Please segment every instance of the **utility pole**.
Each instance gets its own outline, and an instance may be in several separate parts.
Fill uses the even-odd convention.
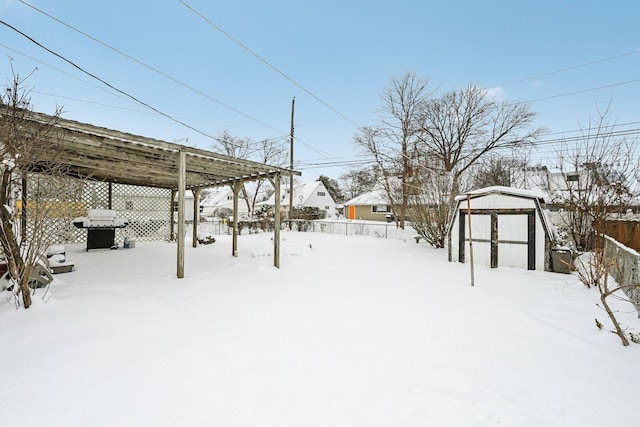
[[[292,100],[291,111],[291,116],[290,139],[290,177],[290,184],[289,207],[289,230],[292,230],[293,216],[293,190],[294,186],[293,181],[294,155],[294,116],[295,96]]]

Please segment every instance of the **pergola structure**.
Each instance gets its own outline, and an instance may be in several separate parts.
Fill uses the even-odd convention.
[[[42,133],[43,137],[51,142],[51,150],[39,151],[34,172],[45,171],[49,162],[64,166],[67,175],[79,178],[121,184],[161,188],[172,190],[172,205],[177,195],[178,207],[178,225],[177,236],[184,236],[184,208],[185,190],[192,190],[194,195],[193,247],[197,245],[197,205],[200,191],[207,188],[229,185],[233,189],[234,199],[233,256],[237,256],[238,224],[238,203],[239,193],[244,182],[266,179],[272,180],[276,192],[274,244],[274,265],[279,268],[280,218],[280,176],[301,175],[300,172],[214,153],[209,151],[127,133],[33,112],[22,123],[36,132],[44,125],[53,127]],[[177,238],[177,278],[184,278],[184,239]]]

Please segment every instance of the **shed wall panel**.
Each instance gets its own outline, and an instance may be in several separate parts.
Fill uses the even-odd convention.
[[[527,214],[519,214],[517,215],[498,215],[498,239],[503,240],[516,241],[526,243],[527,241]]]
[[[527,249],[528,249],[526,244],[499,243],[498,248],[498,267],[509,267],[527,269]]]

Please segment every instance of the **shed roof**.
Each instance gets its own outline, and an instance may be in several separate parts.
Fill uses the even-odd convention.
[[[62,144],[63,152],[56,150],[43,153],[40,161],[45,162],[54,159],[57,163],[66,165],[70,175],[95,180],[134,185],[173,189],[178,189],[179,153],[183,151],[186,155],[186,187],[191,189],[217,186],[272,177],[278,174],[289,174],[300,175],[300,172],[232,157],[196,148],[100,127],[71,120],[53,117],[46,114],[31,112],[27,120],[35,125],[52,124],[56,130],[45,137]]]
[[[521,197],[538,199],[544,202],[546,197],[544,193],[538,191],[522,189],[512,187],[500,186],[492,186],[474,190],[462,195],[456,196],[455,200],[462,200],[467,198],[467,194],[472,198],[492,194],[503,194]]]

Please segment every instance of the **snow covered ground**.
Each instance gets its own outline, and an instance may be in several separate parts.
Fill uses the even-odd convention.
[[[3,358],[0,381],[4,404],[0,410],[0,426],[333,426],[640,426],[637,403],[640,395],[640,345],[622,346],[597,302],[596,290],[584,288],[573,275],[476,267],[475,287],[470,286],[468,265],[446,262],[446,252],[407,240],[292,232],[282,232],[281,269],[273,268],[271,233],[239,236],[239,258],[231,257],[231,236],[216,236],[216,243],[186,250],[185,279],[176,279],[176,245],[168,242],[139,242],[131,249],[85,251],[82,245],[67,245],[67,258],[77,264],[75,272],[58,275],[46,297],[39,289],[33,308],[16,310],[6,298],[9,292],[0,293],[0,336]],[[640,329],[640,320],[630,303],[615,302],[622,324],[637,333]],[[594,317],[606,325],[604,330],[596,329]]]

